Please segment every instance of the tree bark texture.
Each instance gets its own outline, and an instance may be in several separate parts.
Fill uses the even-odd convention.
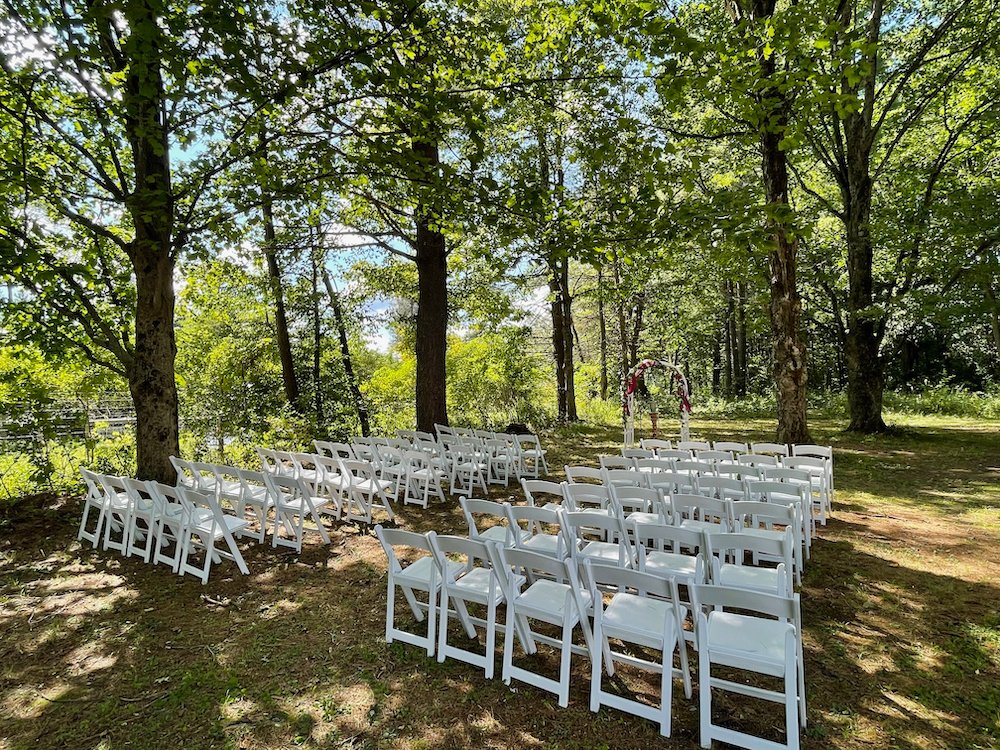
[[[369,436],[371,431],[368,410],[356,376],[354,370],[347,331],[340,300],[325,265],[322,270],[323,279],[330,301],[339,338],[342,364],[359,420],[362,436]]]
[[[448,304],[446,238],[436,225],[436,213],[424,203],[417,208],[416,233],[414,252],[418,276],[418,294],[415,349],[416,361],[416,429],[433,433],[435,424],[448,424],[446,393],[446,371]],[[416,138],[413,142],[413,151],[417,160],[429,174],[438,175],[440,160],[438,143]]]
[[[124,49],[128,64],[124,98],[126,132],[132,152],[135,175],[134,189],[127,204],[135,229],[129,253],[136,280],[135,342],[134,356],[128,368],[128,384],[136,412],[137,477],[174,485],[177,476],[168,458],[179,454],[178,397],[175,375],[176,345],[174,331],[174,201],[171,184],[170,152],[165,121],[165,93],[159,53],[162,32],[156,22],[154,10],[144,2],[126,4],[125,14],[131,28],[142,30],[131,35]]]
[[[574,422],[578,420],[577,408],[575,397],[575,381],[573,347],[573,332],[572,299],[569,280],[569,260],[565,255],[559,262],[559,288],[560,302],[562,306],[562,328],[565,384],[566,384],[566,421]]]
[[[608,346],[607,335],[607,325],[604,302],[603,279],[603,273],[602,266],[598,266],[597,272],[598,284],[597,294],[599,330],[600,381],[599,379],[600,396],[603,401],[608,399],[608,387],[607,350]]]
[[[264,237],[264,251],[267,265],[269,285],[275,309],[276,339],[281,367],[283,384],[286,400],[293,409],[298,410],[300,393],[291,346],[287,314],[284,299],[282,276],[277,256],[276,235],[273,213],[273,201],[267,192],[263,190],[262,207],[262,218]]]
[[[552,322],[552,335],[553,355],[556,373],[557,395],[557,416],[560,421],[566,421],[568,416],[565,341],[564,331],[565,327],[563,318],[564,308],[561,298],[561,285],[559,279],[559,262],[550,260],[548,279],[550,298],[550,311]]]

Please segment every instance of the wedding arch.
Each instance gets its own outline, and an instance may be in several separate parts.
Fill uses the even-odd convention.
[[[635,428],[636,394],[647,373],[652,370],[665,370],[669,372],[673,395],[678,398],[680,423],[680,440],[689,440],[689,415],[691,411],[690,394],[687,380],[680,368],[664,360],[644,359],[634,366],[626,375],[623,382],[624,443],[627,448],[635,443]]]

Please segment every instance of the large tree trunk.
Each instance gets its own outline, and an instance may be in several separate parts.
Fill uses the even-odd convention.
[[[128,64],[124,98],[126,131],[133,155],[135,188],[128,205],[136,233],[129,249],[136,280],[135,351],[128,372],[128,382],[136,412],[137,477],[173,484],[177,479],[169,458],[179,454],[178,419],[178,397],[175,376],[176,346],[174,332],[174,202],[171,184],[170,151],[165,120],[165,96],[159,56],[162,32],[156,22],[154,10],[146,3],[136,2],[125,5],[125,17],[133,31],[125,50]]]
[[[872,183],[869,169],[871,140],[870,129],[860,115],[854,115],[845,122],[845,134],[847,145],[847,180],[841,186],[845,212],[849,286],[847,317],[848,321],[846,359],[848,379],[849,430],[874,434],[887,429],[882,416],[883,376],[879,347],[881,315],[874,315],[873,248],[870,230]]]
[[[435,424],[448,425],[446,393],[446,369],[448,306],[446,238],[435,225],[436,216],[428,205],[419,205],[417,212],[415,247],[415,257],[418,276],[418,298],[415,351],[416,359],[416,429],[433,433]],[[437,143],[424,140],[413,140],[413,152],[428,173],[436,176],[439,170],[440,158]]]
[[[325,265],[322,269],[323,280],[329,297],[338,333],[342,363],[358,416],[362,435],[367,437],[371,433],[369,414],[354,371],[347,332],[340,301]]]
[[[293,409],[299,409],[299,388],[290,341],[288,322],[284,299],[282,277],[277,257],[276,236],[273,214],[273,203],[270,195],[264,189],[262,201],[262,219],[264,235],[264,249],[268,273],[269,284],[275,308],[276,339],[281,367],[283,384],[286,400]]]
[[[759,141],[765,197],[768,205],[768,225],[771,235],[771,246],[769,256],[770,285],[770,301],[769,310],[773,342],[773,372],[777,395],[777,439],[786,443],[808,442],[806,386],[807,382],[806,349],[800,331],[801,302],[796,281],[797,239],[790,233],[787,224],[790,211],[787,155],[780,145],[787,127],[788,100],[784,89],[775,81],[776,56],[766,54],[758,46],[757,59],[763,87],[759,95],[759,102],[762,108]],[[753,20],[760,22],[768,20],[775,12],[776,0],[752,0],[749,4]]]

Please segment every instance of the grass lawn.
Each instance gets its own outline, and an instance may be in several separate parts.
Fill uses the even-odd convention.
[[[553,696],[517,683],[510,688],[461,662],[436,663],[415,647],[384,643],[385,559],[374,537],[348,525],[334,529],[331,547],[311,543],[301,556],[248,542],[242,545],[252,576],[241,577],[230,562],[217,566],[208,585],[75,542],[80,498],[41,497],[22,503],[0,525],[0,748],[363,748],[698,748],[697,703],[675,687],[673,737],[663,741],[651,723],[613,710],[589,711],[589,662],[576,656],[570,707],[559,709]],[[814,421],[814,438],[835,445],[835,517],[818,533],[802,590],[810,726],[803,734],[804,748],[997,748],[1000,736],[1000,426],[957,419],[907,418],[896,433],[866,440],[847,435],[838,422]],[[544,436],[554,468],[568,462],[595,462],[598,452],[616,452],[622,434],[617,428],[581,425]],[[717,702],[717,714],[734,726],[780,739],[781,709],[736,698]],[[399,512],[403,526],[420,530],[465,531],[456,502],[426,510],[410,507]],[[772,434],[769,421],[694,420],[694,436],[766,439]],[[619,689],[644,692],[656,683],[637,674],[624,674]],[[538,657],[554,675],[558,658],[547,654]],[[492,492],[495,497],[521,496],[512,489]]]

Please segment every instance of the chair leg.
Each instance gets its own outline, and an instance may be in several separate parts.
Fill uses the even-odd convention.
[[[591,660],[591,685],[590,710],[595,713],[599,711],[601,703],[600,694],[602,689],[603,649],[599,648],[593,652]],[[603,628],[599,614],[594,620],[593,633],[596,642],[602,642],[603,638]],[[599,606],[595,606],[596,611]]]
[[[390,572],[388,583],[386,621],[385,630],[385,639],[388,644],[393,642],[392,634],[394,618],[395,602],[395,584]]]
[[[515,626],[515,615],[514,606],[508,602],[506,610],[505,625],[505,634],[502,661],[502,682],[508,686],[511,681],[511,672],[513,652],[513,643],[514,639],[511,637]]]
[[[662,658],[660,723],[660,734],[664,737],[670,737],[671,730],[672,684],[673,644],[664,643]]]
[[[707,648],[703,646],[699,651],[699,701],[700,723],[700,747],[705,748],[711,748],[712,744],[711,721],[711,688],[710,663]]]
[[[486,655],[485,679],[492,679],[495,667],[496,613],[496,600],[491,598],[487,608]],[[513,632],[506,634],[507,637],[513,638]]]
[[[449,615],[449,598],[443,586],[440,597],[441,605],[441,618],[439,628],[437,661],[442,664],[445,660],[445,652],[447,637],[447,630]]]
[[[572,650],[572,642],[573,624],[567,620],[564,623],[562,631],[562,643],[558,700],[558,705],[564,708],[568,706],[569,691],[570,669]]]
[[[429,658],[434,655],[435,647],[435,629],[438,600],[438,590],[432,579],[432,583],[428,592],[428,612],[427,645],[427,654]]]

